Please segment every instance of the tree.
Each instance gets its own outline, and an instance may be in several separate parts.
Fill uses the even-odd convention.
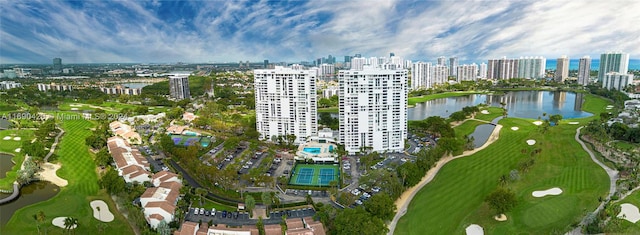
[[[556,115],[550,115],[549,117],[549,121],[553,123],[555,124],[553,125],[559,125],[559,121],[563,119],[563,116],[559,114],[554,114]]]
[[[503,187],[500,187],[486,197],[485,200],[489,205],[496,213],[498,215],[502,214],[510,210],[515,207],[517,203],[517,199],[515,193]]]
[[[264,227],[264,223],[261,215],[258,219],[257,224],[256,222],[256,227],[258,230],[260,235],[264,235],[265,234]]]
[[[279,208],[281,204],[281,202],[280,198],[274,195],[272,195],[272,199],[273,205],[277,208]]]
[[[68,233],[70,233],[71,229],[76,229],[78,225],[78,219],[71,217],[66,217],[64,221],[64,226]]]
[[[462,111],[456,111],[458,112],[454,112],[450,115],[450,119],[453,121],[462,121],[466,119],[466,116],[464,112]]]
[[[43,211],[38,211],[37,213],[33,215],[34,220],[36,220],[36,225],[38,233],[39,235],[40,233],[40,224],[45,225],[44,223],[46,219],[46,216]],[[44,230],[46,235],[46,227]]]
[[[103,147],[95,156],[95,161],[96,165],[103,167],[105,167],[109,165],[112,161],[112,158],[110,154],[108,153],[107,148]]]
[[[271,192],[264,192],[261,194],[261,198],[263,203],[266,207],[267,213],[269,212],[269,207],[272,201]]]
[[[158,224],[156,231],[157,230],[158,235],[171,235],[171,229],[167,223],[163,220]]]
[[[253,214],[253,212],[252,214],[254,207],[255,209],[256,204],[255,200],[251,195],[247,195],[245,198],[245,208],[249,211],[251,218]]]
[[[148,112],[148,107],[144,106],[139,106],[135,108],[135,113],[137,113],[139,115],[146,115]]]
[[[200,205],[201,207],[203,203],[203,197],[207,194],[207,190],[203,188],[196,188],[195,191],[196,195],[200,196],[199,197]]]
[[[334,227],[335,225],[336,234],[340,235],[355,234],[380,235],[388,233],[388,229],[383,220],[377,217],[371,216],[364,208],[359,206],[353,209],[347,208],[338,213],[333,222]]]
[[[379,193],[372,196],[369,200],[365,201],[364,205],[366,209],[371,215],[379,218],[384,221],[388,221],[392,219],[395,214],[396,207],[392,198],[388,194],[384,193]]]
[[[109,194],[114,195],[124,191],[126,186],[124,181],[123,180],[113,168],[109,168],[99,180],[98,183],[101,187],[102,188],[106,189]]]

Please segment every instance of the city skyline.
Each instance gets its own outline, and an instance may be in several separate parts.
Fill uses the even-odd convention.
[[[433,1],[383,1],[363,7],[363,1],[324,2],[316,1],[274,2],[166,1],[42,1],[6,1],[0,6],[3,10],[0,20],[0,64],[17,63],[51,63],[52,58],[62,58],[64,63],[147,63],[259,61],[266,59],[273,61],[308,61],[329,54],[341,59],[345,55],[383,56],[392,52],[409,60],[434,61],[438,56],[458,57],[460,64],[483,61],[504,56],[512,58],[528,55],[538,55],[553,59],[565,54],[573,59],[589,54],[592,58],[609,51],[623,51],[630,54],[632,58],[640,53],[638,33],[640,27],[632,23],[640,21],[640,15],[632,11],[640,6],[640,2],[628,1],[605,2],[535,1],[514,1],[491,5],[484,1],[459,1],[455,2]]]

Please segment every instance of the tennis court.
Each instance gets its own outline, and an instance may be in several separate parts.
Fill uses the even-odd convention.
[[[309,164],[308,164],[296,164],[292,173],[289,184],[294,185],[322,186],[329,186],[329,183],[334,180],[338,181],[340,172],[338,169],[338,165]]]
[[[211,142],[209,138],[205,137],[197,136],[181,135],[171,134],[170,136],[174,143],[174,145],[178,145],[187,146],[194,145],[198,143],[203,147],[207,147],[210,143]]]

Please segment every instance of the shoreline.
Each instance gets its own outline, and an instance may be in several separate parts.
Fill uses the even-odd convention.
[[[487,147],[499,139],[499,133],[503,126],[499,124],[497,124],[488,139],[487,142],[478,148],[471,150],[463,152],[463,154],[455,156],[447,156],[442,158],[437,162],[436,162],[435,166],[428,170],[419,183],[408,189],[403,192],[400,196],[394,203],[396,207],[397,211],[393,219],[388,226],[389,230],[388,235],[392,235],[399,220],[407,212],[407,208],[414,196],[426,185],[433,180],[441,168],[447,163],[452,160],[472,155],[479,151],[480,151]]]

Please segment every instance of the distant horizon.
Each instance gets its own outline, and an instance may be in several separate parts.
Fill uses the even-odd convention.
[[[63,67],[71,65],[187,65],[210,64],[238,64],[239,61],[233,62],[199,62],[195,63],[177,62],[173,63],[133,62],[122,63],[118,62],[98,63],[64,63],[64,58],[62,58],[62,62]],[[30,65],[43,66],[52,66],[52,63],[8,63],[4,64],[0,64],[1,67],[12,66]],[[636,59],[629,59],[629,70],[640,70],[640,58]],[[546,70],[554,70],[556,66],[557,59],[550,59],[546,58]],[[570,58],[570,63],[569,70],[578,70],[579,58],[574,59]],[[599,70],[599,59],[593,59],[592,57],[591,70]],[[281,63],[294,64],[299,63],[303,61],[291,62],[285,61],[270,61],[270,64]],[[474,62],[458,63],[461,65],[466,64],[477,63],[475,64],[487,63],[488,60],[480,62]],[[263,61],[248,61],[254,64],[259,63],[263,63]],[[412,60],[414,63],[423,60]],[[422,61],[427,62],[436,63],[436,61]],[[337,63],[342,63],[342,61],[338,61]],[[304,61],[305,62],[312,62],[310,61]]]

